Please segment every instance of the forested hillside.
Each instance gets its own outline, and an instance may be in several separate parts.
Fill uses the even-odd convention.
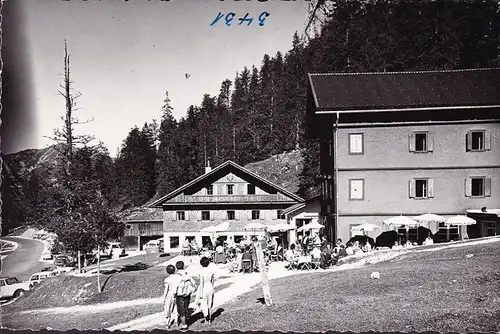
[[[309,40],[301,38],[302,31],[292,37],[293,47],[286,52],[273,55],[263,55],[260,64],[250,64],[237,72],[236,78],[229,78],[221,83],[217,96],[204,95],[201,105],[189,107],[185,116],[177,121],[174,117],[167,86],[164,101],[158,101],[158,119],[131,129],[116,159],[108,164],[101,176],[108,181],[102,183],[107,189],[109,199],[118,210],[142,205],[152,198],[165,194],[201,174],[208,160],[213,168],[229,158],[242,166],[285,152],[300,150],[302,157],[298,194],[306,198],[315,192],[319,161],[319,143],[307,139],[305,123],[307,84],[307,74],[313,72],[374,72],[474,68],[500,66],[500,4],[496,1],[429,1],[357,0],[336,2],[321,30]],[[12,190],[12,196],[22,196]],[[15,212],[20,208],[14,203]],[[22,211],[15,217],[23,217]],[[7,203],[10,196],[7,190]]]

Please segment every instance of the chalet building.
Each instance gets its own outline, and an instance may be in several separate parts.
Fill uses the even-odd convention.
[[[142,250],[144,246],[148,241],[158,239],[163,237],[163,213],[161,209],[155,208],[149,208],[138,208],[131,212],[123,221],[125,225],[124,235],[121,240],[123,245],[126,250]]]
[[[382,225],[382,220],[399,215],[411,216],[427,213],[433,213],[447,217],[459,214],[473,216],[479,223],[465,228],[441,228],[435,236],[439,242],[459,238],[467,231],[470,237],[500,234],[498,210],[488,210],[500,206],[500,68],[466,70],[378,73],[342,73],[310,74],[307,107],[308,134],[320,139],[321,145],[320,177],[322,182],[321,219],[326,226],[325,231],[331,241],[336,238],[349,239],[352,227],[363,222]],[[416,239],[417,230],[401,229],[400,234],[411,239]]]
[[[289,243],[294,243],[298,236],[304,236],[304,232],[298,231],[298,229],[304,225],[320,221],[321,197],[319,195],[292,206],[282,211],[282,213],[287,219],[288,223],[295,227],[295,229],[288,232]]]
[[[226,222],[231,223],[229,228],[226,232],[216,233],[224,238],[232,235],[235,242],[239,242],[247,234],[259,234],[255,231],[247,231],[243,228],[249,223],[256,222],[268,225],[288,222],[282,214],[282,210],[304,201],[300,197],[272,183],[231,161],[227,161],[213,169],[207,167],[204,175],[199,177],[149,205],[151,209],[158,208],[163,211],[163,233],[166,251],[172,251],[179,250],[185,239],[195,239],[198,245],[206,245],[211,237],[210,233],[198,232],[206,227]]]

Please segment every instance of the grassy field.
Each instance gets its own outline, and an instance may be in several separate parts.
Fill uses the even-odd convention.
[[[75,312],[63,314],[29,313],[20,314],[16,313],[3,311],[2,318],[2,325],[7,328],[12,329],[26,329],[39,330],[48,328],[55,330],[69,330],[73,329],[86,330],[99,330],[133,320],[140,317],[162,312],[163,308],[163,304],[159,303],[154,304],[138,305],[117,309],[110,309],[99,312]],[[161,297],[163,285],[159,289],[156,287],[152,289],[158,292],[153,298]],[[216,292],[226,288],[231,284],[223,284],[215,288]],[[153,285],[147,285],[151,288]]]
[[[242,295],[235,300],[222,306],[210,330],[321,331],[329,330],[348,331],[432,331],[447,332],[500,331],[500,241],[487,244],[472,245],[429,252],[412,252],[401,255],[390,261],[351,270],[298,275],[270,281],[274,305],[269,308],[261,304],[262,291],[259,284],[252,292]],[[51,328],[60,330],[77,329],[102,329],[162,311],[162,303],[151,303],[93,312],[76,312],[60,314],[36,313],[18,313],[22,311],[60,306],[85,305],[161,297],[163,287],[164,268],[156,267],[141,271],[119,273],[109,276],[102,293],[98,295],[95,277],[74,277],[68,276],[46,281],[13,304],[2,307],[2,326],[14,329],[32,329]],[[194,330],[208,330],[198,319],[189,327]],[[381,280],[369,279],[372,271],[380,271]],[[222,284],[215,291],[227,288],[229,284]]]
[[[312,276],[306,275],[292,276],[270,282],[274,305],[268,308],[260,302],[262,291],[258,288],[223,306],[224,311],[215,320],[209,330],[322,331],[330,330],[343,331],[432,331],[447,332],[500,331],[500,250],[498,242],[487,244],[446,249],[433,252],[408,253],[390,261],[355,270],[331,273],[319,273]],[[380,271],[381,280],[369,279],[372,271]],[[197,322],[189,329],[202,330],[207,327]]]

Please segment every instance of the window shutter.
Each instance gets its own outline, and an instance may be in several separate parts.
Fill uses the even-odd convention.
[[[409,150],[410,152],[414,152],[415,150],[415,135],[416,134],[413,133],[409,134]]]
[[[223,185],[221,184],[217,184],[216,188],[215,186],[216,190],[216,192],[214,188],[214,191],[216,195],[220,195],[224,194],[223,187]]]
[[[491,132],[487,131],[485,131],[484,136],[484,149],[486,150],[490,150],[491,148]]]
[[[244,214],[244,211],[235,210],[235,220],[240,220],[242,215],[243,212]]]
[[[266,211],[264,210],[258,210],[259,212],[259,218],[260,220],[264,220],[265,219],[264,216]]]
[[[434,196],[434,189],[433,191],[434,184],[434,180],[432,179],[428,179],[427,184],[428,182],[428,194],[427,194],[429,198],[433,198]]]
[[[471,151],[472,149],[472,138],[471,131],[469,131],[468,133],[467,131],[466,138],[466,151]]]
[[[465,195],[466,197],[470,197],[471,196],[472,184],[471,180],[472,179],[468,178],[466,179],[465,180]]]
[[[433,152],[434,146],[434,134],[429,132],[428,135],[427,141],[428,141],[427,147],[427,151],[432,152]]]
[[[173,214],[172,220],[175,221],[177,220],[177,212],[175,211],[172,212]]]
[[[415,182],[414,180],[410,180],[409,183],[409,197],[411,198],[415,198]]]
[[[485,197],[491,197],[491,178],[485,178],[485,183],[484,192]]]
[[[216,220],[215,219],[215,215],[217,211],[209,211],[210,219],[212,221]]]

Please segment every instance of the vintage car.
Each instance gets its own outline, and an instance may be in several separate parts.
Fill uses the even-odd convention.
[[[14,277],[0,277],[0,299],[12,298],[12,297],[16,298],[22,295],[33,287],[33,283],[29,282],[20,282]]]

